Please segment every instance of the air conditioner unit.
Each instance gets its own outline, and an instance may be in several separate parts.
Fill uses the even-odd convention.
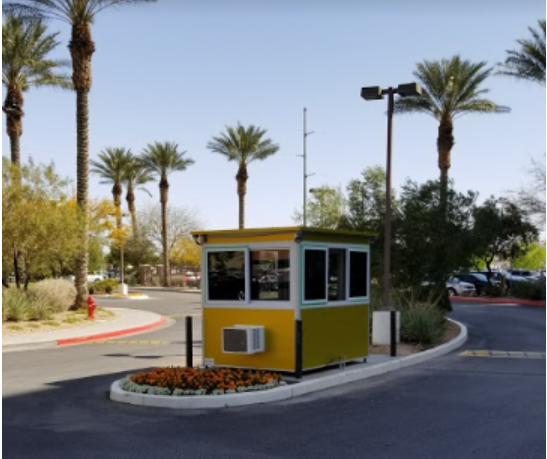
[[[264,352],[265,348],[265,330],[263,326],[236,325],[232,327],[227,327],[222,329],[222,333],[223,353],[249,354],[248,355]]]

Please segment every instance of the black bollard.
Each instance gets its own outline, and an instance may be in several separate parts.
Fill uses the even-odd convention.
[[[296,320],[295,336],[296,340],[295,353],[295,377],[298,379],[302,379],[303,373],[303,352],[302,335],[303,331],[302,326],[302,320]]]
[[[193,325],[191,316],[186,316],[185,320],[186,328],[186,365],[189,369],[193,367]]]
[[[390,330],[391,352],[391,357],[396,357],[397,355],[396,329],[396,311],[392,310],[391,312],[390,310]]]

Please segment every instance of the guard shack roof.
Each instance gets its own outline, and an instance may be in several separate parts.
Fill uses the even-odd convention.
[[[346,231],[334,230],[318,228],[296,226],[292,227],[279,227],[251,229],[215,230],[209,231],[203,230],[190,232],[199,245],[208,244],[222,244],[242,242],[262,242],[285,241],[292,241],[297,243],[306,242],[356,243],[370,244],[377,235],[376,233],[368,232]]]

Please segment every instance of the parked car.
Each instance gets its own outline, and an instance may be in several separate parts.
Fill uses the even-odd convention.
[[[93,283],[98,282],[107,278],[108,276],[101,272],[91,272],[93,273],[88,273],[87,278],[87,282],[89,283]],[[62,278],[71,282],[75,282],[75,276],[73,275],[67,275],[62,277]]]
[[[185,282],[187,286],[198,287],[200,286],[201,278],[201,274],[197,273],[198,274],[195,273],[191,274],[186,274],[185,277]]]
[[[453,276],[461,281],[469,283],[474,285],[476,292],[477,296],[481,296],[489,284],[488,279],[486,275],[482,273],[473,272],[465,273],[459,272],[461,273],[455,273]],[[494,282],[491,283],[495,286]]]
[[[474,285],[470,283],[462,281],[458,277],[451,276],[448,280],[446,284],[447,290],[449,296],[470,296],[477,293]]]

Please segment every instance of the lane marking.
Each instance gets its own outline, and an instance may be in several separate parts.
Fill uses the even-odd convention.
[[[195,317],[201,317],[202,315],[203,314],[190,313],[188,314],[177,314],[169,315],[166,317],[173,318],[183,318],[188,316]]]
[[[131,340],[133,341],[121,340],[100,340],[98,341],[93,341],[92,344],[103,345],[163,345],[176,344],[179,342],[169,341],[161,341],[157,340],[149,341],[139,341]]]
[[[483,350],[468,350],[459,354],[460,356],[467,357],[475,357],[498,358],[521,359],[528,359],[545,360],[547,355],[544,352],[516,351]]]

